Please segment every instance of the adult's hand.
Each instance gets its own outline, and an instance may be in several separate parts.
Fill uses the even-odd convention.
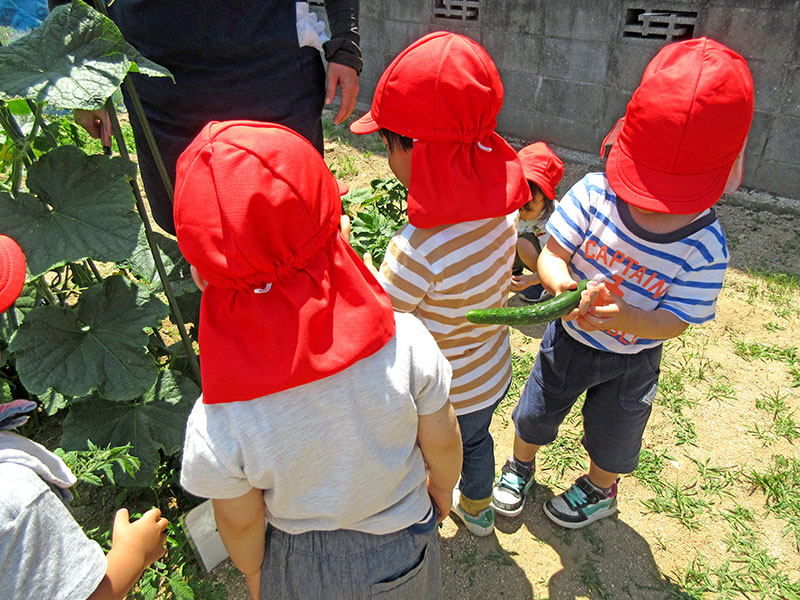
[[[341,123],[347,119],[355,108],[359,89],[358,75],[355,69],[335,62],[329,62],[327,74],[327,87],[325,103],[330,105],[335,98],[337,87],[341,88],[341,103],[340,108],[334,119],[335,124]]]
[[[76,109],[74,112],[74,119],[77,124],[84,128],[92,137],[100,139],[103,146],[110,147],[112,144],[112,131],[109,116],[105,109],[90,110]]]

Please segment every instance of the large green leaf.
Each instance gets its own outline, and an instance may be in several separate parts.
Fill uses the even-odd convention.
[[[177,243],[174,239],[154,232],[153,236],[156,242],[168,279],[172,285],[173,292],[177,297],[187,292],[193,292],[198,289],[191,276],[190,265],[183,256]],[[153,291],[159,290],[163,288],[153,255],[143,228],[139,235],[138,244],[128,259],[122,262],[122,266],[127,266],[139,279]]]
[[[201,294],[191,276],[190,265],[183,256],[176,241],[169,237],[158,234],[153,234],[172,290],[185,323],[194,323],[195,327],[189,327],[189,332],[196,340],[201,298]],[[139,244],[128,260],[121,263],[132,271],[136,277],[154,293],[161,291],[163,287],[154,259],[143,230],[139,238]]]
[[[135,209],[135,199],[129,182],[137,174],[135,165],[122,157],[89,156],[74,146],[61,146],[44,155],[30,167],[26,184],[33,194],[21,193],[16,198],[6,192],[0,192],[0,232],[15,238],[25,251],[31,276],[36,277],[67,262],[76,262],[88,257],[103,261],[113,262],[129,257],[136,247],[142,223]]]
[[[172,76],[166,69],[146,59],[124,40],[119,30],[112,21],[82,2],[75,2],[55,8],[40,26],[8,46],[0,48],[0,99],[24,98],[47,103],[54,107],[66,109],[98,109],[117,90],[128,71],[137,71],[150,76]]]
[[[61,444],[64,449],[84,449],[88,438],[101,447],[132,445],[131,454],[141,459],[141,467],[137,473],[134,485],[149,485],[160,462],[159,450],[167,454],[175,453],[182,447],[187,418],[199,393],[198,387],[189,379],[174,371],[161,370],[155,384],[139,401],[111,402],[95,395],[89,398],[75,401],[70,405],[69,413],[63,423]],[[132,483],[131,479],[120,475],[120,481],[123,485]]]
[[[15,354],[18,373],[23,384],[32,394],[43,394],[50,388],[66,396],[81,397],[96,389],[103,397],[113,400],[128,400],[141,395],[153,386],[158,374],[158,368],[146,349],[148,337],[143,328],[157,326],[167,314],[167,307],[162,301],[120,276],[114,276],[87,289],[81,296],[76,309],[47,306],[37,308],[28,313],[8,348]]]

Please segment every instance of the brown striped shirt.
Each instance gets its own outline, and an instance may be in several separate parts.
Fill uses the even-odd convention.
[[[453,369],[450,399],[458,415],[470,413],[490,405],[502,395],[511,380],[511,360],[508,327],[499,325],[479,325],[468,322],[464,314],[471,309],[506,306],[516,243],[516,211],[508,216],[422,229],[408,224],[392,238],[381,266],[379,279],[391,298],[396,311],[414,313],[429,330]]]

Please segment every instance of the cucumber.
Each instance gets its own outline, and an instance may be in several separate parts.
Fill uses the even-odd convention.
[[[527,325],[547,322],[563,316],[578,306],[581,294],[585,289],[589,280],[585,279],[579,282],[575,290],[568,290],[549,300],[529,306],[505,308],[479,309],[471,310],[466,313],[467,320],[473,323],[482,324]]]

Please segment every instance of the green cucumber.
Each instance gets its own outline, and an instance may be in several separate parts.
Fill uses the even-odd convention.
[[[579,305],[581,294],[585,289],[589,280],[585,279],[579,282],[575,290],[568,290],[551,299],[530,306],[503,308],[481,309],[471,310],[466,313],[467,320],[473,323],[482,324],[527,325],[547,322],[563,316]]]

